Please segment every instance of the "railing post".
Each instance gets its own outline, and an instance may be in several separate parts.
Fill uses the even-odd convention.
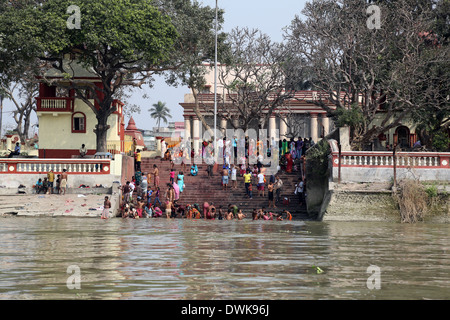
[[[394,147],[393,150],[393,174],[394,172],[393,180],[394,178],[393,185],[394,183],[393,187],[395,188],[397,187],[396,172],[396,147]]]
[[[338,182],[340,185],[341,181],[341,145],[339,142],[338,147]]]

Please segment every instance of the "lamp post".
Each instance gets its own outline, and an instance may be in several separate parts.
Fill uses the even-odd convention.
[[[214,149],[214,157],[217,163],[217,139],[216,135],[217,129],[217,43],[218,21],[218,0],[216,0],[215,15],[215,57],[214,78],[214,145],[213,143]]]
[[[0,141],[2,137],[2,121],[3,105],[3,101],[4,97],[3,94],[0,93]]]

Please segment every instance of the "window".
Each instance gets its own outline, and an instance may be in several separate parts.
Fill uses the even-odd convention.
[[[211,93],[211,87],[210,85],[206,85],[201,89],[201,93],[203,94],[207,94]]]
[[[84,113],[79,112],[72,114],[72,132],[75,133],[85,133],[86,131],[86,118],[84,114]]]

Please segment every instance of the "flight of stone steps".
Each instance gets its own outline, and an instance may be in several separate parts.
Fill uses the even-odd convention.
[[[310,218],[307,213],[305,203],[300,207],[297,198],[294,194],[295,184],[298,179],[298,173],[291,173],[279,172],[280,177],[284,183],[281,194],[281,199],[285,198],[289,198],[288,206],[281,201],[276,204],[277,208],[272,208],[268,209],[268,201],[267,184],[265,187],[265,196],[260,198],[255,183],[253,186],[253,199],[249,199],[245,194],[245,188],[243,177],[237,176],[237,189],[231,189],[231,178],[229,181],[228,190],[222,190],[221,177],[221,172],[214,171],[213,177],[208,178],[206,163],[198,165],[198,176],[190,176],[190,166],[186,165],[186,172],[184,172],[184,178],[185,188],[181,194],[178,203],[182,205],[198,203],[201,209],[204,202],[213,203],[218,209],[220,205],[225,209],[230,204],[236,204],[247,216],[251,216],[252,209],[259,209],[264,207],[269,211],[276,213],[281,213],[283,209],[290,211],[294,219],[309,220]],[[167,185],[170,181],[170,171],[171,165],[169,161],[163,161],[158,157],[156,158],[142,158],[141,167],[142,173],[146,172],[148,173],[153,171],[153,165],[156,164],[159,169],[160,175],[160,185],[161,193],[160,200],[163,201]],[[175,176],[182,170],[182,166],[174,164]],[[150,182],[150,186],[153,186],[153,176]]]

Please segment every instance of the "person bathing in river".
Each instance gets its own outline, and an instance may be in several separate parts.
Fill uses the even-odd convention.
[[[237,215],[237,219],[240,220],[242,220],[246,217],[245,214],[244,215],[241,209],[239,209],[239,211]]]
[[[205,201],[203,204],[203,216],[206,220],[209,211],[209,207],[210,207],[209,203]]]
[[[218,211],[218,220],[223,220],[223,210],[221,205],[220,204]]]
[[[209,209],[206,214],[205,219],[209,219],[214,220],[216,216],[216,210],[215,206],[211,203],[209,207]]]
[[[144,200],[140,197],[138,197],[137,200],[138,200],[137,204],[137,208],[136,209],[137,213],[140,218],[145,217],[145,212],[144,208],[145,204]]]
[[[286,220],[292,220],[292,216],[290,212],[286,210],[283,210],[283,211],[286,215]]]
[[[104,201],[103,210],[101,215],[101,219],[108,219],[109,217],[109,210],[111,207],[111,203],[108,196],[105,196]]]
[[[167,219],[170,219],[172,214],[172,208],[173,204],[168,198],[165,203],[166,207],[165,206],[165,211]]]
[[[153,217],[162,217],[163,212],[162,211],[160,207],[158,207],[154,206],[152,212],[153,210]]]
[[[226,220],[233,220],[234,217],[233,212],[231,208],[228,208],[228,211],[226,215]]]
[[[259,220],[259,214],[257,209],[253,209],[252,214],[252,220]]]

